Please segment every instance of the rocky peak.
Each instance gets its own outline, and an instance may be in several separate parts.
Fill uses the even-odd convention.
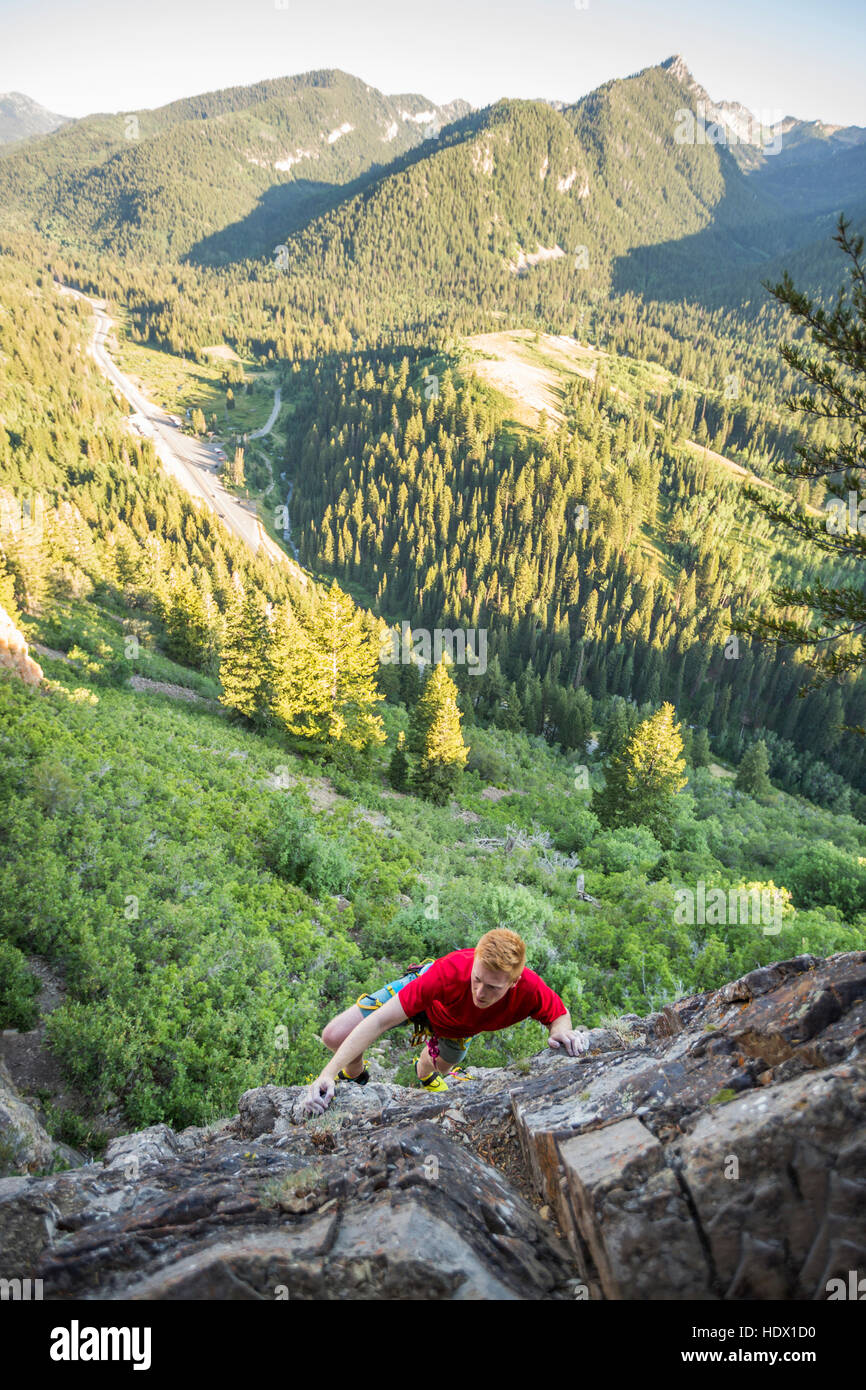
[[[762,967],[716,991],[686,998],[646,1018],[626,1014],[611,1027],[590,1030],[588,1054],[572,1059],[545,1052],[523,1068],[487,1070],[441,1096],[374,1081],[363,1088],[343,1083],[326,1115],[304,1120],[301,1087],[264,1086],[241,1095],[237,1115],[209,1127],[174,1132],[164,1124],[113,1141],[102,1161],[44,1177],[21,1174],[0,1181],[0,1277],[42,1278],[46,1298],[413,1299],[825,1299],[828,1281],[866,1263],[866,950],[820,959],[806,955]]]
[[[695,79],[680,55],[674,55],[659,65],[667,71],[685,87],[691,99],[688,106],[698,111],[706,125],[718,125],[728,130],[733,144],[762,147],[766,140],[770,125],[761,121],[747,108],[740,103],[727,101],[714,102],[705,89]]]
[[[0,143],[13,142],[33,135],[50,133],[67,122],[68,118],[49,111],[31,98],[20,92],[0,93]]]
[[[689,86],[694,85],[695,80],[681,55],[675,54],[669,57],[660,64],[661,68],[668,71],[674,77],[681,82]]]

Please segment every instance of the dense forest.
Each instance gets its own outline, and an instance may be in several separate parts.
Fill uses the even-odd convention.
[[[732,615],[766,591],[771,574],[758,558],[776,546],[769,522],[743,504],[739,485],[676,448],[676,422],[657,435],[643,410],[629,412],[601,381],[574,383],[561,429],[519,440],[502,430],[496,407],[477,386],[457,384],[446,369],[435,398],[425,399],[432,368],[405,355],[399,361],[368,358],[312,367],[296,375],[297,407],[290,424],[288,456],[294,461],[296,525],[302,560],[315,569],[350,579],[389,622],[422,629],[489,629],[487,672],[458,671],[467,713],[578,749],[587,738],[590,705],[580,697],[623,696],[640,704],[670,699],[688,722],[709,730],[717,750],[737,759],[756,729],[772,730],[773,774],[781,784],[844,810],[851,804],[847,782],[861,793],[866,766],[862,738],[841,732],[841,723],[863,723],[866,688],[861,680],[795,698],[805,674],[789,653],[730,643]],[[782,559],[801,582],[827,578],[832,571],[810,557],[789,555]],[[641,539],[661,533],[665,546],[643,551]]]

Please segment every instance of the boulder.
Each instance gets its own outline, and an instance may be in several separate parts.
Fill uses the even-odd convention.
[[[514,1091],[513,1103],[521,1142],[535,1182],[554,1208],[575,1254],[581,1277],[597,1296],[618,1299],[810,1299],[826,1297],[826,1282],[866,1263],[866,952],[847,952],[823,961],[807,955],[761,968],[711,993],[678,1002],[674,1009],[678,1027],[649,1018],[623,1035],[641,1038],[613,1055],[577,1059],[551,1079],[539,1077]]]
[[[298,1125],[293,1132],[247,1147],[224,1132],[177,1156],[160,1140],[161,1158],[152,1149],[152,1135],[143,1141],[148,1163],[124,1179],[121,1154],[101,1169],[98,1181],[80,1189],[77,1209],[56,1219],[57,1236],[35,1264],[47,1298],[150,1299],[300,1299],[389,1298],[521,1299],[569,1297],[573,1269],[570,1253],[511,1182],[461,1144],[446,1139],[433,1123],[350,1129],[343,1149],[334,1143],[334,1128]]]

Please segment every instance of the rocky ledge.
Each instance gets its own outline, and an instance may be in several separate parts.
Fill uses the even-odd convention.
[[[621,1017],[614,1028],[591,1030],[589,1053],[574,1059],[544,1053],[526,1069],[488,1070],[441,1097],[388,1084],[341,1085],[327,1114],[304,1122],[298,1105],[302,1089],[267,1086],[243,1094],[237,1115],[208,1128],[174,1132],[163,1124],[111,1142],[104,1161],[43,1177],[21,1175],[0,1180],[0,1278],[41,1278],[46,1299],[207,1299],[825,1299],[828,1280],[866,1273],[866,951],[821,958],[805,956],[760,968],[714,992],[686,998],[654,1015]]]

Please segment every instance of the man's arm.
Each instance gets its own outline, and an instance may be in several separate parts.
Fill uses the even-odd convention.
[[[588,1050],[588,1035],[584,1032],[579,1032],[573,1029],[570,1016],[567,1010],[564,1014],[557,1017],[549,1027],[548,1047],[556,1049],[563,1047],[568,1054],[572,1056],[578,1055]]]
[[[364,1018],[347,1037],[310,1087],[305,1102],[305,1107],[313,1113],[322,1113],[328,1106],[333,1098],[337,1074],[345,1064],[363,1053],[364,1049],[383,1033],[407,1020],[407,1016],[400,1005],[399,996],[395,995],[387,1003]]]
[[[574,1030],[571,1019],[563,1000],[541,977],[528,972],[533,978],[538,992],[539,1004],[532,1016],[547,1026],[549,1031],[548,1046],[554,1049],[563,1048],[572,1057],[588,1051],[588,1033]]]

